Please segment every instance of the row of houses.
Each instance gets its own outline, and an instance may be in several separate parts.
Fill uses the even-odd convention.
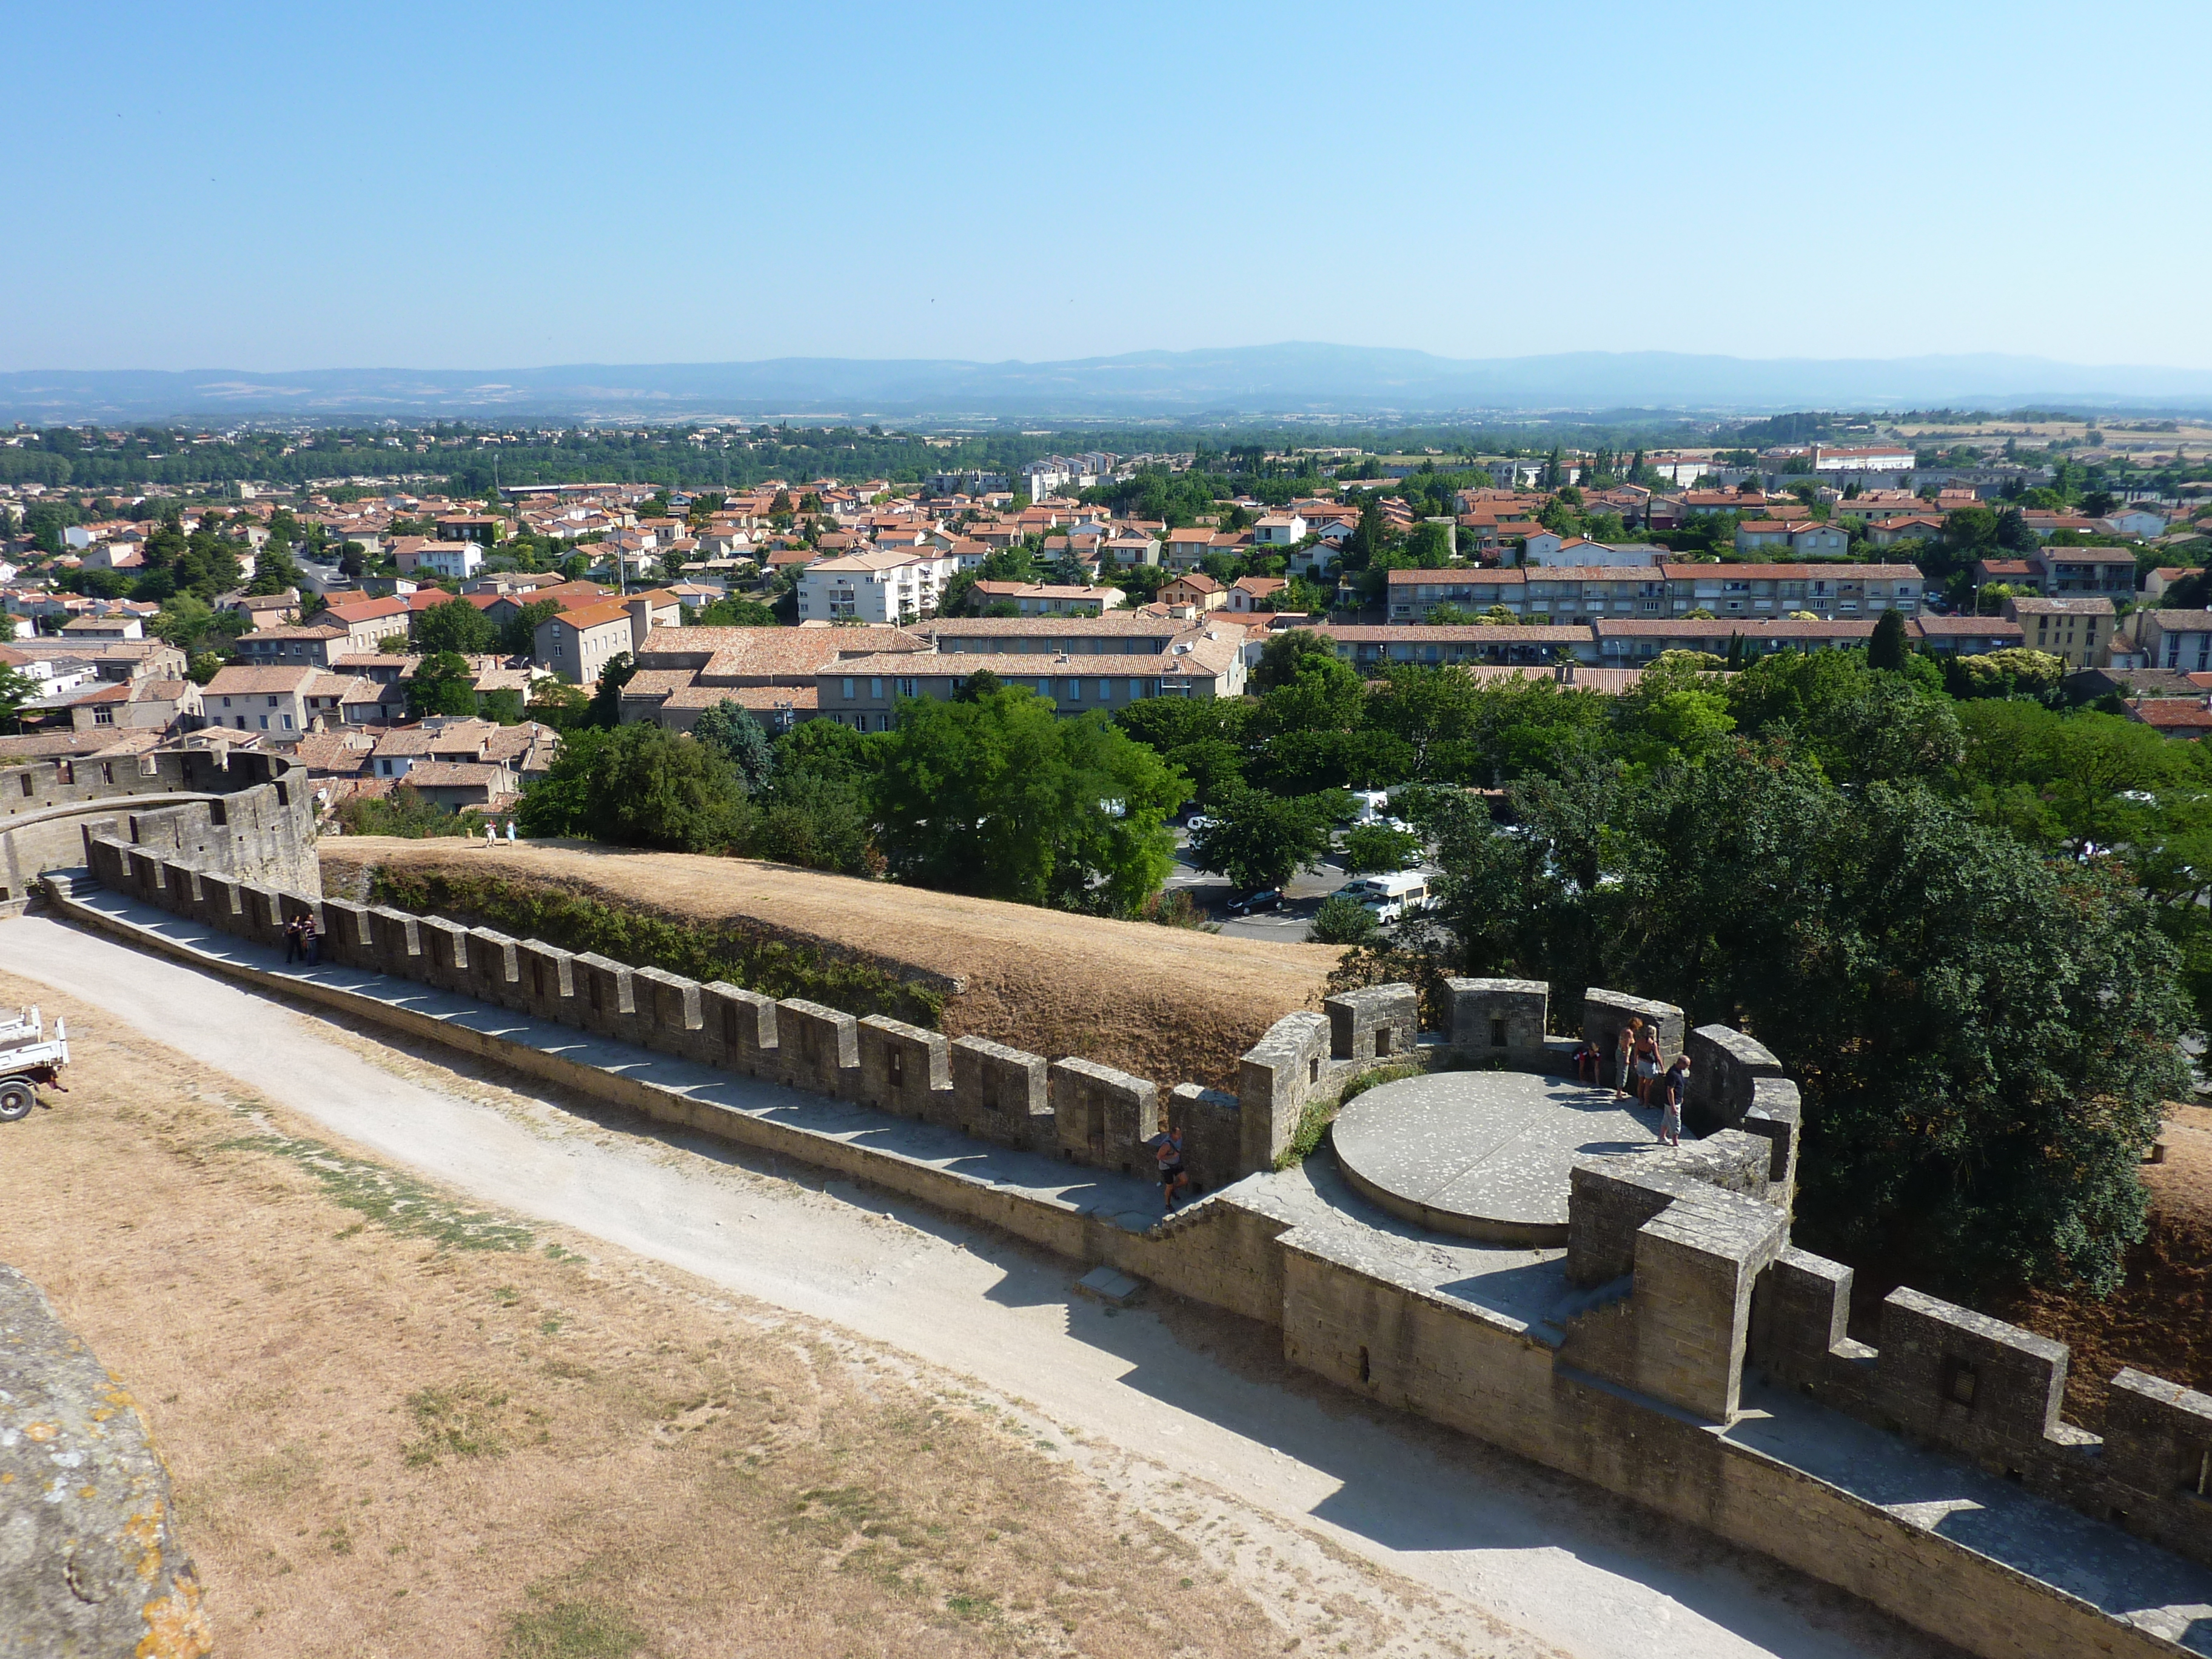
[[[1066,713],[1118,708],[1150,697],[1235,697],[1244,692],[1253,634],[1246,625],[1227,621],[1194,624],[1155,617],[1112,615],[1096,617],[933,619],[901,628],[886,624],[807,625],[796,629],[663,628],[653,630],[635,652],[637,671],[620,693],[623,720],[651,720],[675,730],[690,730],[703,710],[726,699],[740,703],[774,730],[823,717],[863,731],[888,730],[902,697],[948,697],[981,669],[1050,696]]]
[[[1725,617],[1784,617],[1802,611],[1823,620],[1869,619],[1887,610],[1917,617],[1923,608],[1925,582],[1919,568],[1909,564],[1782,563],[1712,564],[1666,562],[1650,565],[1547,566],[1486,568],[1394,569],[1387,573],[1386,616],[1392,623],[1419,621],[1438,605],[1481,611],[1500,607],[1516,617],[1544,617],[1554,623],[1579,624],[1607,618],[1680,617],[1700,608]]]

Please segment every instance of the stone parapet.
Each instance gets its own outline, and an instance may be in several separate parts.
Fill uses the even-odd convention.
[[[1467,1060],[1499,1064],[1515,1069],[1541,1071],[1553,1070],[1547,1047],[1548,983],[1543,981],[1500,979],[1452,978],[1445,980],[1449,1022],[1448,1038],[1452,1047]]]

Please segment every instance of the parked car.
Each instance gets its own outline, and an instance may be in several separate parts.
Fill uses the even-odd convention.
[[[1226,913],[1232,916],[1243,916],[1265,911],[1279,909],[1284,902],[1284,896],[1279,890],[1271,888],[1232,896],[1226,907]]]

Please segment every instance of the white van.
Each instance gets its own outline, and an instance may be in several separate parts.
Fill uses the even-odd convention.
[[[1387,923],[1401,920],[1404,915],[1431,908],[1436,902],[1427,875],[1416,872],[1369,875],[1346,884],[1341,892],[1373,913],[1377,922]]]

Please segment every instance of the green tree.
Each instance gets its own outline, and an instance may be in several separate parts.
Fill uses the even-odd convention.
[[[1903,616],[1896,610],[1885,610],[1877,619],[1868,648],[1868,664],[1870,668],[1880,671],[1903,672],[1906,653],[1906,640]]]
[[[701,712],[693,727],[693,738],[717,752],[728,763],[747,794],[757,794],[767,785],[774,771],[775,757],[768,734],[747,708],[733,699],[723,698]]]
[[[714,601],[695,613],[695,625],[714,627],[770,627],[777,625],[774,612],[769,606],[757,600],[742,596],[732,595]]]
[[[407,681],[407,696],[410,713],[417,718],[428,715],[473,715],[477,711],[477,700],[473,680],[466,659],[455,653],[437,653],[422,659]]]
[[[1395,872],[1404,868],[1407,859],[1421,848],[1419,836],[1378,823],[1355,827],[1346,834],[1343,850],[1346,870],[1353,875]]]
[[[697,853],[725,851],[744,842],[751,822],[745,797],[733,770],[717,750],[645,721],[612,729],[585,728],[569,732],[547,774],[526,787],[517,814],[524,834],[538,836],[580,836],[605,843]]]
[[[480,716],[502,725],[520,724],[527,716],[523,692],[512,688],[502,688],[491,691],[480,693],[478,698]]]
[[[1273,635],[1263,646],[1261,659],[1251,676],[1252,690],[1263,694],[1295,678],[1299,664],[1307,658],[1318,657],[1335,660],[1336,646],[1328,637],[1310,629],[1297,629]]]
[[[611,729],[620,725],[620,693],[638,672],[632,653],[623,651],[605,663],[591,701],[582,718],[583,723],[604,729]]]
[[[1130,915],[1160,886],[1171,864],[1172,843],[1164,819],[1188,796],[1188,781],[1097,712],[1064,720],[1026,688],[1004,687],[972,702],[915,700],[904,703],[882,750],[875,793],[879,846],[893,876],[916,884],[1062,908]]]
[[[525,603],[497,629],[496,647],[501,653],[511,656],[533,656],[536,650],[536,633],[540,624],[560,612],[558,601],[542,599]]]
[[[0,665],[0,724],[11,731],[18,730],[20,713],[23,705],[41,695],[40,684],[15,666]]]
[[[1497,879],[1512,863],[1486,850],[1456,877],[1490,896],[1486,942],[1510,967],[1569,985],[1619,984],[1682,1004],[1692,1022],[1745,1020],[1792,1070],[1807,1097],[1800,1234],[1816,1249],[1883,1263],[1932,1284],[2078,1283],[2100,1294],[2117,1282],[2124,1249],[2142,1233],[2145,1199],[2136,1170],[2166,1099],[2187,1083],[2174,1046],[2183,1011],[2173,952],[2148,904],[2100,866],[2046,860],[1918,783],[1871,782],[1848,794],[1784,744],[1737,744],[1701,765],[1668,769],[1632,792],[1598,773],[1515,792],[1523,853],[1516,880]]]
[[[565,732],[583,723],[588,712],[590,697],[581,688],[568,682],[549,678],[533,681],[526,710],[529,718]]]
[[[288,543],[282,543],[273,534],[257,556],[255,574],[247,590],[250,594],[262,596],[278,594],[299,587],[301,574]]]
[[[1330,814],[1316,798],[1287,799],[1257,788],[1226,790],[1209,808],[1209,822],[1193,832],[1190,848],[1201,867],[1228,878],[1235,886],[1246,890],[1284,887],[1298,871],[1319,863],[1328,848],[1331,830]]]
[[[162,641],[188,653],[215,628],[216,614],[206,603],[189,593],[179,593],[165,600],[149,625],[149,631]]]
[[[412,619],[412,636],[416,648],[426,654],[453,653],[478,654],[491,652],[498,643],[498,629],[485,614],[465,599],[453,598],[417,612]]]
[[[1373,912],[1342,893],[1331,894],[1317,908],[1310,927],[1309,940],[1326,945],[1358,947],[1372,944],[1379,933],[1379,925]]]

